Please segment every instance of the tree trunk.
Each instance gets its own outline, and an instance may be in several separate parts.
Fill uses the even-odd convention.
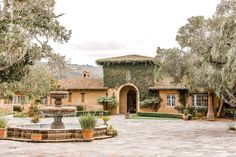
[[[209,90],[208,92],[208,105],[207,120],[210,121],[214,121],[215,120],[213,108],[212,99],[212,94]]]
[[[220,117],[220,113],[221,114],[224,102],[223,99],[220,99],[220,107],[217,114],[217,117]]]

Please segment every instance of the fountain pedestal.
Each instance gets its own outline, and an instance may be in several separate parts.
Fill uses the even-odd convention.
[[[68,94],[68,92],[64,91],[53,91],[49,93],[51,98],[54,99],[55,99],[55,106],[49,107],[44,107],[40,109],[43,113],[52,115],[54,117],[54,121],[51,125],[51,129],[64,129],[65,127],[63,122],[62,121],[63,116],[74,114],[75,110],[76,112],[76,107],[65,107],[61,106],[62,104],[62,99],[67,98]]]

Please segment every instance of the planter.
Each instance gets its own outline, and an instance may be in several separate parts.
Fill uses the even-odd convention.
[[[129,119],[129,113],[125,113],[125,119]]]
[[[188,115],[183,115],[183,120],[188,120],[189,119]]]
[[[5,137],[5,133],[6,129],[2,128],[0,128],[0,139],[3,139]]]
[[[31,136],[31,140],[35,141],[39,141],[42,140],[42,134],[32,134]]]
[[[83,139],[87,141],[92,141],[93,133],[95,131],[91,130],[86,130],[88,129],[84,130],[83,129],[82,136],[83,134]]]

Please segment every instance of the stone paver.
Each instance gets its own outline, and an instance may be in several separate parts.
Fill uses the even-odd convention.
[[[227,130],[228,122],[191,121],[175,120],[136,120],[138,119],[130,120],[124,119],[124,115],[119,116],[111,116],[112,120],[110,122],[118,131],[119,135],[115,138],[96,141],[89,143],[29,143],[10,141],[0,140],[0,157],[6,157],[10,156],[15,157],[24,157],[22,156],[33,157],[35,156],[40,157],[53,157],[51,156],[60,157],[68,156],[91,157],[120,157],[124,156],[137,157],[197,157],[201,156],[204,157],[236,157],[236,132],[230,131]],[[10,119],[10,124],[23,122],[16,119]],[[65,118],[64,122],[73,122],[77,120],[72,118]],[[25,120],[26,124],[30,120]]]

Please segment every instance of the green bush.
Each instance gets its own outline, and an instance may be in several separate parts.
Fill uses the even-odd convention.
[[[175,106],[174,109],[176,109],[179,113],[183,113],[184,109],[184,106],[182,105],[177,105],[179,106]]]
[[[20,105],[17,104],[13,105],[13,111],[20,112],[24,111],[23,110],[23,106],[21,105]]]
[[[102,118],[103,122],[104,120],[104,125],[107,125],[108,126],[107,122],[110,120],[110,117],[104,116]]]
[[[224,111],[223,111],[226,117],[233,118],[236,116],[236,110],[234,109],[224,109]]]
[[[7,126],[7,120],[5,118],[1,117],[0,118],[0,128],[6,128]]]
[[[107,104],[107,107],[113,108],[117,106],[118,102],[117,98],[115,97],[117,96],[100,96],[97,100],[99,104],[104,106],[105,108]]]
[[[182,116],[184,115],[180,114],[167,113],[157,112],[138,112],[138,116],[153,117],[157,117],[172,118],[178,118],[182,119]]]
[[[206,116],[208,108],[206,106],[202,106],[194,107],[196,106],[192,106],[188,108],[188,113],[194,116]]]
[[[160,106],[161,98],[158,96],[156,96],[156,97],[148,99],[144,99],[144,100],[140,102],[140,107],[143,108],[151,108],[155,111],[157,111]]]
[[[75,106],[78,112],[79,111],[83,111],[84,109],[85,108],[81,105],[77,105]]]
[[[83,115],[79,117],[79,121],[80,125],[83,130],[90,129],[94,129],[96,125],[96,120],[95,116],[94,116],[90,114],[85,114],[87,115]]]
[[[13,112],[13,117],[22,118],[29,117],[28,113],[22,112],[15,112],[17,111]]]
[[[77,111],[76,114],[78,116],[84,115],[89,113],[90,114],[97,116],[99,116],[100,113],[103,113],[104,116],[106,116],[111,114],[111,111],[109,110],[103,110],[99,111]]]

